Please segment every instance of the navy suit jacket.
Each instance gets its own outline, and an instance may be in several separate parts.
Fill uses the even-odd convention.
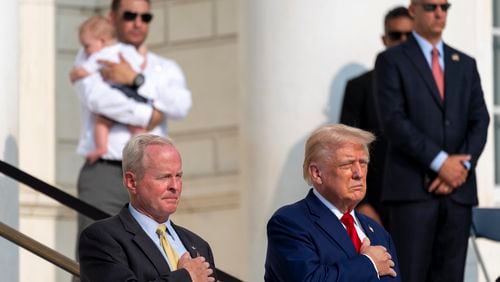
[[[125,281],[177,281],[181,282],[192,281],[186,269],[179,269],[175,271],[170,271],[168,264],[159,249],[143,230],[130,213],[127,204],[118,215],[97,222],[91,225],[82,232],[79,242],[79,254],[81,273],[81,280],[94,282]],[[192,257],[203,256],[210,264],[215,274],[215,267],[211,249],[207,242],[192,232],[171,223],[185,247]]]
[[[427,192],[427,188],[437,174],[430,169],[431,162],[441,150],[451,154],[470,154],[472,167],[465,183],[449,196],[460,204],[477,205],[477,199],[475,167],[486,141],[489,116],[485,103],[475,60],[463,53],[444,44],[445,78],[445,100],[441,99],[430,68],[413,34],[406,42],[382,52],[377,58],[375,67],[377,98],[384,130],[390,145],[389,145],[384,187],[382,199],[388,201],[413,201],[430,199],[433,195]]]
[[[368,257],[357,253],[351,240],[341,222],[313,193],[311,189],[306,198],[291,205],[283,207],[276,211],[267,224],[268,246],[265,267],[265,281],[351,281],[379,281],[374,266]],[[399,274],[398,262],[394,245],[390,236],[382,227],[369,218],[359,213],[355,213],[372,245],[382,245],[388,249],[396,265],[394,269]],[[399,276],[395,278],[388,276],[383,276],[381,281],[400,281]]]

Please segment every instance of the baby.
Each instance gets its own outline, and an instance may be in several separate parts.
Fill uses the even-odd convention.
[[[79,52],[75,61],[75,66],[70,72],[70,79],[72,83],[93,73],[100,72],[101,66],[98,61],[103,60],[119,63],[121,57],[125,59],[136,72],[140,72],[144,66],[145,62],[143,54],[147,54],[145,48],[139,52],[133,46],[121,43],[116,40],[115,29],[107,19],[102,16],[95,15],[83,22],[79,29],[79,38],[83,48]],[[95,120],[94,135],[95,149],[86,156],[89,163],[93,163],[107,152],[108,136],[110,128],[115,124],[115,122],[101,115],[96,115]],[[112,85],[112,87],[120,90],[123,94],[140,102],[149,103],[148,99],[138,94],[136,90],[124,85]],[[129,125],[127,127],[132,134],[137,134],[147,131],[143,128]]]

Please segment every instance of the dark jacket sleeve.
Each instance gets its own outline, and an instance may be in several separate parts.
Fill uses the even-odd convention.
[[[471,89],[472,91],[469,102],[468,117],[467,134],[463,144],[460,149],[459,153],[466,153],[472,155],[471,163],[474,169],[485,145],[487,137],[487,131],[489,123],[489,116],[485,102],[480,80],[480,79],[475,60],[471,60],[471,66],[468,68],[471,73],[467,75],[471,78]]]

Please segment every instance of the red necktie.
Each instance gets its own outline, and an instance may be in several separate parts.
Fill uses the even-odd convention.
[[[359,253],[361,245],[361,241],[360,240],[354,224],[354,219],[350,213],[346,213],[341,217],[341,222],[346,226],[346,230],[350,238],[353,243],[356,250]]]
[[[437,86],[439,91],[440,96],[443,101],[444,98],[444,78],[443,71],[439,63],[439,54],[438,50],[434,47],[432,50],[432,72]]]

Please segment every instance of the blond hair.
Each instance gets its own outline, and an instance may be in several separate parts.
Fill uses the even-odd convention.
[[[116,38],[116,31],[112,24],[110,23],[108,19],[100,15],[94,15],[82,23],[79,28],[79,34],[81,37],[83,33],[88,32],[97,39],[108,40]]]
[[[312,162],[321,159],[325,159],[329,157],[331,153],[346,143],[352,143],[364,145],[366,151],[369,152],[368,145],[375,140],[375,136],[370,132],[356,128],[341,124],[329,124],[322,126],[314,131],[307,140],[305,146],[305,153],[303,165],[303,177],[310,186],[312,183],[309,173],[309,167]]]

